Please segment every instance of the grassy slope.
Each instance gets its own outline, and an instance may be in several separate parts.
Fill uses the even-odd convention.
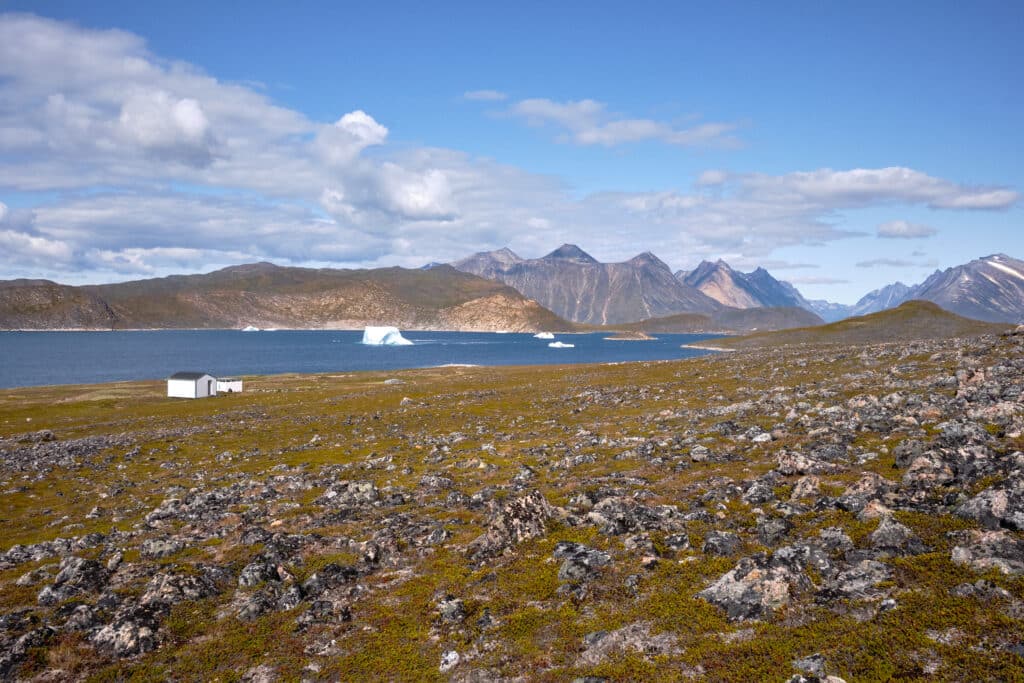
[[[802,344],[863,344],[922,339],[950,338],[998,332],[1006,329],[1009,325],[988,323],[968,319],[949,312],[930,302],[916,300],[907,302],[896,308],[864,316],[855,317],[824,325],[771,332],[761,332],[734,338],[716,339],[711,345],[722,348],[740,349]]]

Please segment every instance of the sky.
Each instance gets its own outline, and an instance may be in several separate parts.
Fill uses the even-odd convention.
[[[621,261],[650,250],[676,271],[721,258],[742,271],[762,266],[811,297],[851,304],[868,291],[895,281],[918,283],[933,271],[997,252],[1024,259],[1024,87],[1024,2],[539,3],[119,2],[0,1],[0,279],[45,278],[73,285],[198,272],[259,260],[313,267],[421,266],[507,246],[528,259],[573,242],[602,261]]]

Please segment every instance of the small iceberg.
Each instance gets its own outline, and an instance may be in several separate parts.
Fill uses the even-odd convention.
[[[556,341],[548,344],[548,348],[573,348],[576,346],[573,344]]]
[[[242,332],[257,332],[261,330],[257,327],[250,325],[249,325],[241,329]]]
[[[414,343],[403,337],[401,333],[396,327],[384,326],[367,326],[364,330],[362,341],[364,345],[412,345]]]
[[[533,335],[535,339],[554,339],[554,334],[550,332],[543,331]]]

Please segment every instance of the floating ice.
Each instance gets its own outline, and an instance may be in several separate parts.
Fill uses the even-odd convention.
[[[362,343],[368,345],[412,345],[413,343],[402,336],[401,332],[396,327],[384,326],[367,326],[364,330]]]
[[[541,339],[554,339],[554,334],[550,332],[543,331],[534,335],[534,338]]]
[[[249,325],[241,329],[242,332],[253,332],[260,331],[259,328],[251,325]]]
[[[548,344],[548,347],[553,348],[574,348],[576,345],[557,341]]]

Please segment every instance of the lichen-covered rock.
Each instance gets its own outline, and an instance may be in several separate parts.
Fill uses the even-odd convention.
[[[606,553],[581,544],[563,541],[556,544],[553,554],[554,558],[563,560],[558,573],[558,579],[563,582],[576,583],[588,580],[597,573],[598,568],[611,563],[611,557]]]
[[[1007,528],[1020,531],[1024,529],[1024,477],[1019,475],[982,491],[974,497],[966,501],[957,508],[956,513],[962,517],[975,520],[989,529]]]
[[[839,465],[815,458],[793,451],[781,451],[776,458],[778,472],[784,475],[807,475],[832,474],[840,472],[843,468]]]
[[[910,528],[894,520],[888,516],[884,516],[881,520],[876,530],[869,535],[868,542],[879,556],[896,556],[921,554],[930,550],[917,536]]]
[[[205,574],[183,573],[159,573],[152,578],[139,600],[140,605],[174,605],[181,602],[199,600],[217,594],[219,590],[214,580]]]
[[[605,498],[593,506],[586,516],[587,521],[595,525],[603,533],[609,535],[619,535],[639,531],[654,531],[675,532],[684,530],[684,520],[676,507],[670,505],[646,506],[628,498],[614,496]]]
[[[546,525],[556,512],[540,491],[534,491],[527,494],[507,501],[491,518],[486,532],[471,544],[470,549],[472,556],[481,559],[499,554],[505,550],[525,540],[542,536],[546,533]]]
[[[892,569],[886,564],[873,560],[862,560],[854,566],[840,572],[831,580],[827,582],[817,596],[818,601],[825,603],[838,599],[865,600],[884,596],[887,592],[879,585],[892,579]]]
[[[157,559],[167,557],[175,554],[179,552],[184,548],[184,544],[181,540],[157,538],[158,539],[148,539],[143,542],[140,549],[141,555],[146,558],[153,559]]]
[[[373,482],[365,481],[360,482],[354,481],[339,481],[330,486],[316,502],[333,508],[354,507],[373,504],[379,499],[379,490]]]
[[[166,612],[166,606],[161,604],[140,605],[136,604],[118,612],[114,620],[95,633],[90,640],[98,651],[118,657],[127,657],[151,651],[158,646],[157,633],[160,621]]]
[[[577,661],[577,667],[595,666],[613,657],[634,653],[651,657],[675,654],[679,652],[676,635],[672,633],[651,634],[652,623],[647,622],[637,622],[609,632],[601,631],[590,634],[583,640],[586,648]]]
[[[719,578],[696,596],[722,608],[730,620],[736,621],[765,619],[770,617],[774,610],[789,604],[794,595],[810,589],[812,585],[798,559],[777,553],[770,557],[762,553],[741,559],[734,568]]]
[[[104,566],[94,560],[71,556],[61,562],[60,569],[52,585],[44,587],[37,597],[40,605],[54,605],[74,597],[101,591],[109,579],[109,572]]]
[[[1005,574],[1016,575],[1024,573],[1024,540],[1006,530],[990,531],[981,531],[971,530],[960,535],[960,543],[952,549],[951,558],[955,564],[965,565],[979,571],[983,571],[994,568]]]

